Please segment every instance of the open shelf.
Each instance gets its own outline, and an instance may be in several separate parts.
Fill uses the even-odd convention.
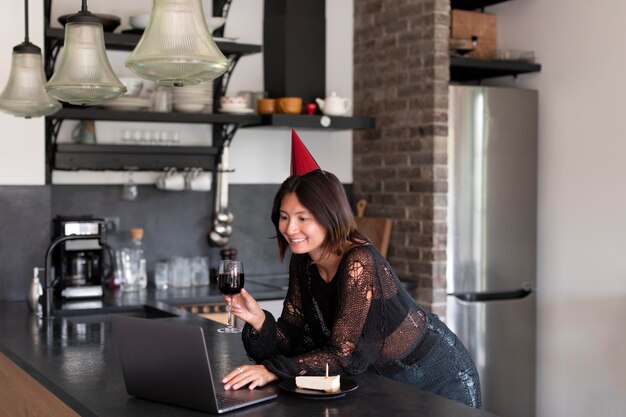
[[[275,114],[260,116],[262,121],[257,125],[250,125],[247,127],[275,127],[298,128],[341,130],[371,129],[375,127],[375,119],[373,118],[358,116],[333,116],[311,115],[297,115]]]
[[[233,114],[211,113],[210,114],[200,113],[164,112],[138,111],[123,111],[111,110],[93,107],[65,107],[58,112],[48,117],[52,119],[93,120],[118,121],[153,122],[172,123],[222,124],[236,124],[245,126],[247,125],[260,123],[261,117],[255,114],[249,114],[241,115]]]
[[[516,76],[520,74],[537,72],[541,71],[541,65],[514,61],[489,60],[452,56],[450,58],[450,81],[464,82],[471,81],[478,81],[482,79],[506,76]]]
[[[111,33],[105,32],[104,35],[105,44],[107,48],[113,50],[132,51],[135,47],[141,38],[141,34],[119,33]],[[215,41],[222,52],[226,55],[236,54],[240,56],[262,52],[262,47],[259,45],[247,44],[235,42]],[[62,42],[64,41],[64,29],[58,28],[46,28],[46,37]]]
[[[159,171],[166,167],[173,167],[179,169],[194,167],[209,170],[215,170],[215,158],[218,152],[217,148],[213,147],[183,146],[157,146],[123,145],[56,144],[53,165],[53,169],[60,170],[150,170]]]
[[[367,117],[347,116],[299,115],[275,114],[269,115],[245,114],[244,115],[215,113],[209,114],[195,113],[160,112],[140,111],[121,111],[90,107],[67,107],[48,117],[52,119],[67,120],[93,120],[137,122],[185,123],[206,124],[236,124],[242,127],[285,127],[335,130],[366,129],[374,128],[376,119]]]
[[[454,9],[470,10],[481,9],[495,4],[502,3],[509,0],[451,0],[451,8]]]

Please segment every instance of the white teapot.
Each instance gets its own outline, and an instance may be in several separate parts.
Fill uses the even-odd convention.
[[[351,100],[347,98],[342,98],[338,96],[333,91],[330,96],[327,96],[324,101],[320,98],[316,98],[315,100],[322,112],[327,115],[336,116],[343,115],[347,113],[351,107]]]

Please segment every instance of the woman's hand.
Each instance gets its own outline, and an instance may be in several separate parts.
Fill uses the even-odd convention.
[[[232,298],[231,311],[238,317],[248,323],[258,332],[260,331],[265,320],[265,314],[257,302],[245,289],[241,289],[241,292],[236,296]],[[226,301],[226,296],[224,296],[224,297]]]
[[[222,379],[222,383],[224,383],[224,389],[227,390],[231,389],[236,390],[246,385],[251,390],[257,387],[263,386],[272,381],[278,380],[278,377],[274,374],[267,370],[266,366],[260,365],[245,365],[235,369],[230,372]]]

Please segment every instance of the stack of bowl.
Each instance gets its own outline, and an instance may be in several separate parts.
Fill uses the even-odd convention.
[[[211,81],[193,85],[187,85],[180,87],[173,87],[172,102],[174,110],[179,112],[196,113],[212,113],[213,109],[213,85]]]
[[[145,97],[140,97],[144,83],[142,79],[129,77],[121,77],[120,80],[127,89],[126,93],[116,99],[102,103],[103,107],[119,111],[130,111],[147,110],[150,106],[150,100]]]

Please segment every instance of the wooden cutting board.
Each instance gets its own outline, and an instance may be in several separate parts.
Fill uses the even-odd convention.
[[[367,204],[367,200],[361,199],[356,204],[357,215],[355,218],[357,224],[358,230],[370,240],[379,250],[383,256],[387,256],[392,225],[392,219],[388,218],[383,218],[365,217],[364,215]]]

